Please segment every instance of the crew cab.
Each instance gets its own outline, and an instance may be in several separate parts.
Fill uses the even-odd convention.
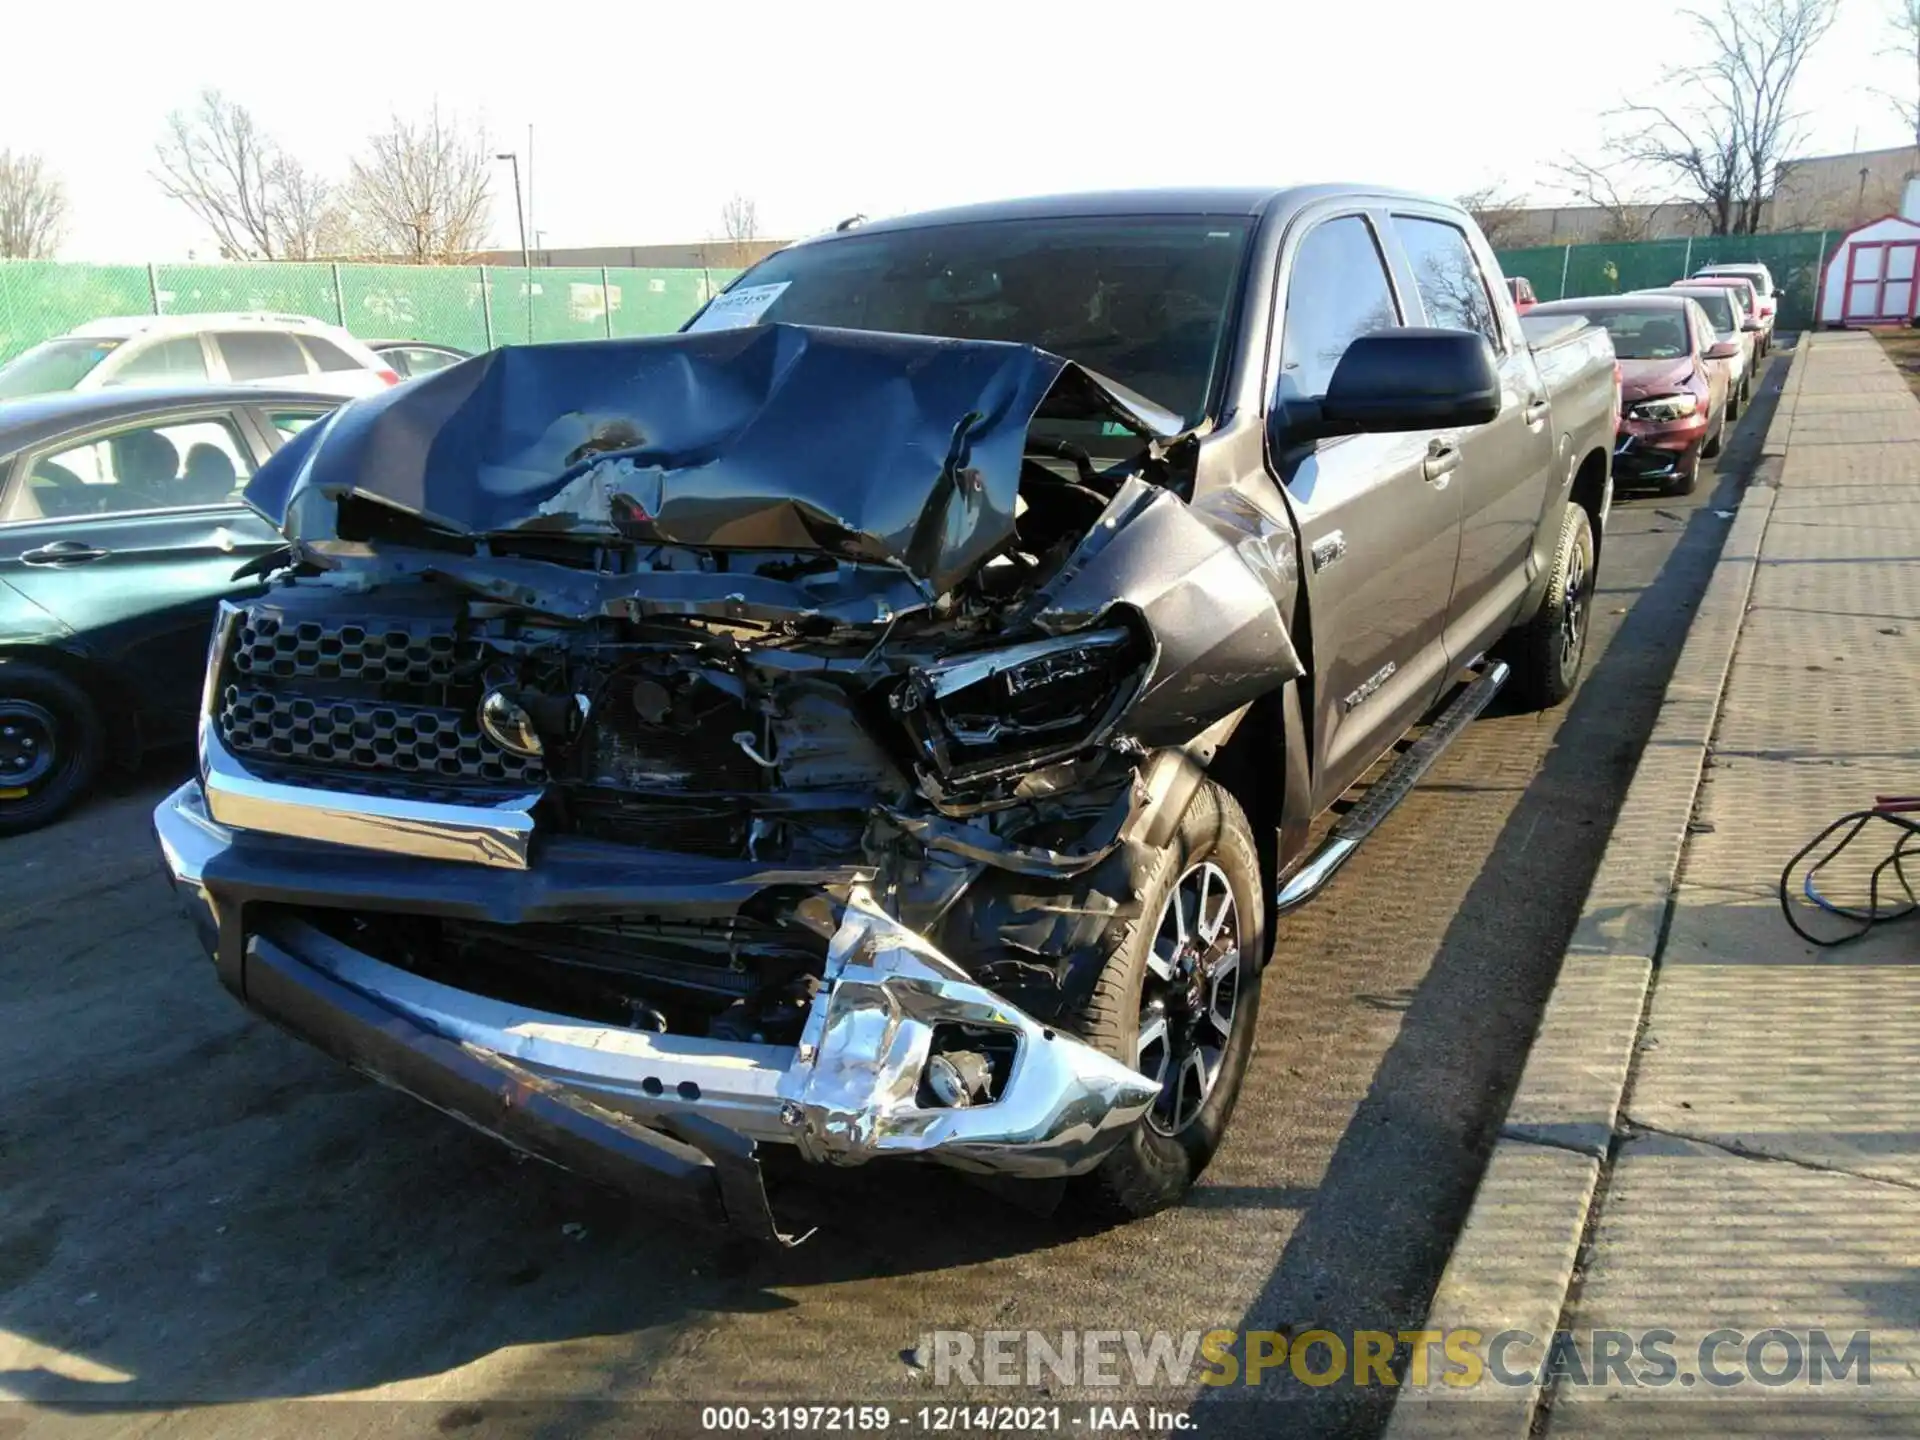
[[[498,349],[348,407],[294,439],[247,491],[288,542],[265,596],[226,608],[211,640],[198,774],[155,811],[164,861],[227,986],[251,1008],[345,1062],[538,1156],[765,1236],[778,1236],[755,1147],[784,1143],[823,1164],[915,1157],[1031,1183],[1078,1213],[1128,1219],[1179,1201],[1223,1140],[1253,1047],[1263,970],[1287,965],[1284,913],[1311,897],[1504,681],[1535,706],[1566,698],[1580,673],[1609,489],[1617,372],[1604,330],[1561,322],[1537,359],[1483,235],[1455,204],[1367,186],[1081,195],[977,207],[849,227],[760,261],[675,336]],[[1425,734],[1324,834],[1309,826],[1424,719]]]

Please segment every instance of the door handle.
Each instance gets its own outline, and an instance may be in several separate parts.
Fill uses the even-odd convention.
[[[1549,400],[1544,397],[1530,401],[1524,412],[1525,422],[1530,426],[1537,425],[1546,419],[1550,410]]]
[[[1452,473],[1460,465],[1461,453],[1457,446],[1447,442],[1433,441],[1422,465],[1423,477],[1438,489],[1445,489]]]
[[[46,546],[23,553],[20,557],[23,563],[30,565],[67,565],[85,563],[105,558],[110,552],[89,546],[84,542],[68,540],[54,542]]]

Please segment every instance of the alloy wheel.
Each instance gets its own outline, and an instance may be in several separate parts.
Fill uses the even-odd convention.
[[[1147,966],[1140,1017],[1136,1068],[1161,1085],[1161,1093],[1146,1118],[1153,1130],[1172,1137],[1193,1123],[1217,1083],[1238,1007],[1240,988],[1240,924],[1232,890],[1224,871],[1210,860],[1190,866],[1172,889],[1158,919]]]
[[[1588,564],[1584,547],[1575,544],[1569,556],[1561,606],[1561,658],[1563,667],[1569,674],[1577,667],[1585,637],[1588,596]]]

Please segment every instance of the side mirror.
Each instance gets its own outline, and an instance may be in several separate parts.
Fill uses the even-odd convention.
[[[1746,321],[1741,327],[1744,332],[1751,333],[1762,332],[1765,328],[1764,322],[1755,319]]]
[[[1730,340],[1721,340],[1710,346],[1704,353],[1704,358],[1708,360],[1725,360],[1732,359],[1739,355],[1740,349],[1736,343]]]
[[[1274,418],[1282,444],[1345,434],[1400,432],[1463,427],[1491,422],[1501,411],[1501,387],[1495,357],[1485,337],[1473,331],[1397,327],[1354,339],[1335,367],[1324,398],[1276,408]]]

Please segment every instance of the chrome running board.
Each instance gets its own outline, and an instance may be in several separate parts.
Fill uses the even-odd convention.
[[[1487,664],[1419,738],[1367,790],[1364,796],[1335,823],[1317,850],[1284,882],[1276,901],[1276,912],[1284,912],[1305,903],[1319,892],[1361,843],[1415,786],[1441,754],[1485,708],[1509,677],[1510,669],[1504,662],[1494,661]]]

